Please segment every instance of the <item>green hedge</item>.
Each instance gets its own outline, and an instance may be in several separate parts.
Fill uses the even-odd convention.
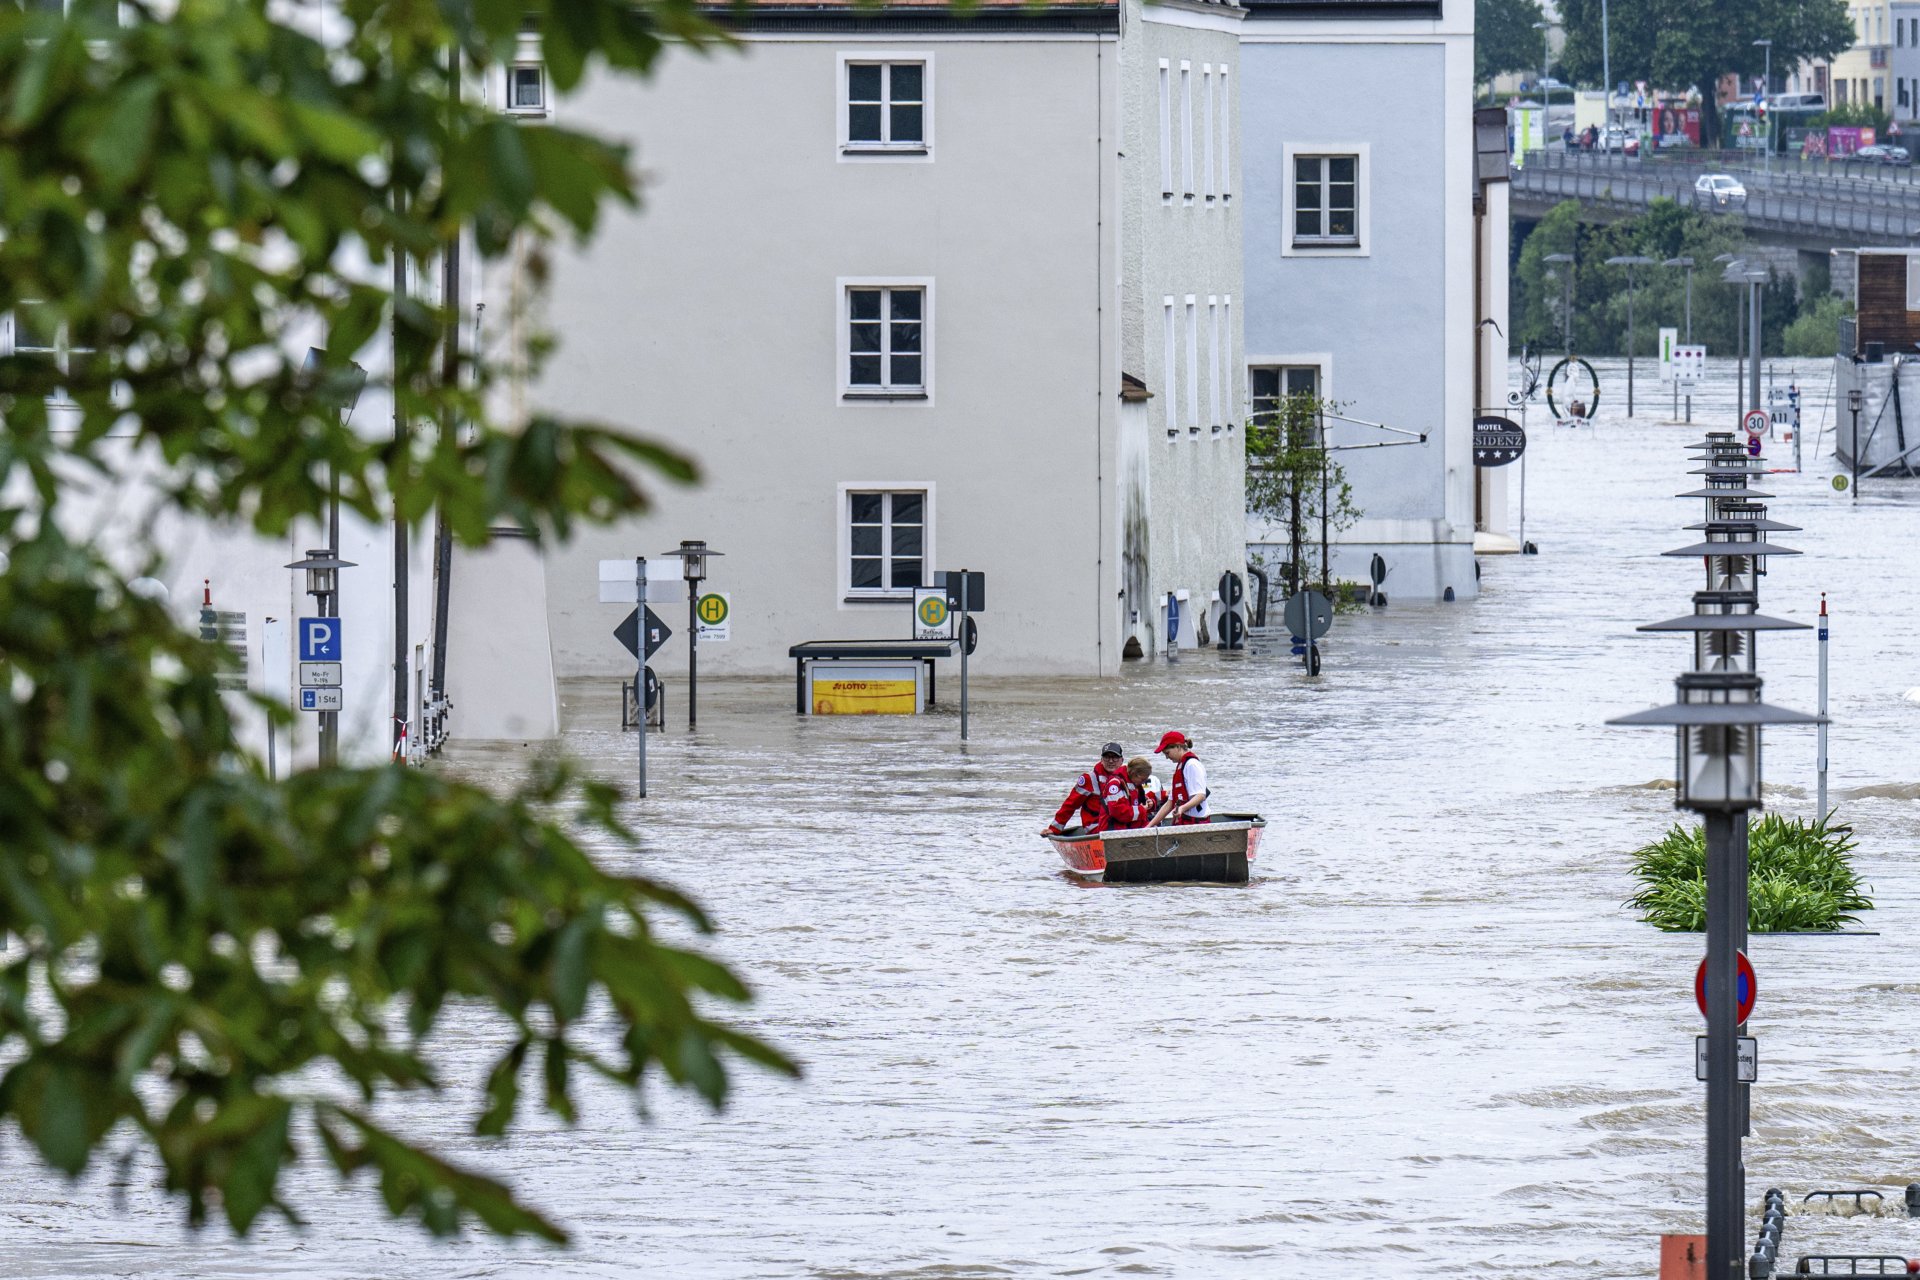
[[[1812,822],[1768,813],[1749,826],[1749,932],[1830,931],[1858,920],[1852,913],[1871,909],[1870,886],[1863,886],[1852,863],[1853,828],[1828,818]],[[1640,911],[1645,922],[1667,931],[1704,932],[1706,919],[1705,850],[1703,828],[1674,825],[1662,839],[1634,853],[1634,875],[1643,887],[1626,905]]]

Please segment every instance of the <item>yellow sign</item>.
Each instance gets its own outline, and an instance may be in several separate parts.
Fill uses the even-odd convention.
[[[928,628],[937,628],[946,625],[948,614],[948,606],[943,596],[929,596],[920,601],[917,612],[921,624]]]
[[[716,626],[726,622],[729,611],[728,601],[722,595],[715,593],[708,593],[701,596],[696,603],[696,614],[700,622],[709,626]]]
[[[814,715],[869,715],[878,714],[911,715],[917,712],[917,685],[914,679],[884,680],[833,679],[817,677],[812,681],[812,709]]]

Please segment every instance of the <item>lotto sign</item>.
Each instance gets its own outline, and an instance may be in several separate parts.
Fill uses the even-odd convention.
[[[1704,345],[1676,344],[1673,348],[1673,365],[1674,375],[1681,386],[1693,386],[1705,380],[1707,349]]]
[[[912,636],[915,641],[944,641],[952,638],[952,614],[944,587],[921,587],[915,589],[912,624]]]
[[[709,592],[700,596],[695,604],[696,629],[698,639],[703,642],[722,642],[730,640],[730,598],[727,593]]]

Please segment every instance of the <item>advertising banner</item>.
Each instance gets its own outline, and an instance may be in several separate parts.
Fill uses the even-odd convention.
[[[1852,156],[1861,148],[1875,144],[1875,131],[1873,127],[1829,126],[1827,130],[1827,155],[1834,157]]]
[[[1700,145],[1700,112],[1698,108],[1679,105],[1663,105],[1654,110],[1652,125],[1656,145],[1663,148]]]
[[[809,702],[814,715],[870,715],[879,714],[912,715],[918,712],[918,682],[913,664],[879,665],[825,664],[815,665],[811,671]]]

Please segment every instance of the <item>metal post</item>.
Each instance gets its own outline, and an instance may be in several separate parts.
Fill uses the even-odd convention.
[[[688,607],[689,611],[688,632],[689,657],[688,722],[689,733],[695,730],[697,715],[697,640],[699,625],[697,610],[699,579],[688,579]]]
[[[1819,820],[1824,821],[1828,815],[1828,725],[1826,720],[1828,704],[1829,619],[1826,595],[1822,592],[1817,635],[1818,645],[1818,713],[1820,720],[1817,726],[1817,813]]]
[[[1691,346],[1691,280],[1693,272],[1692,264],[1685,268],[1685,324],[1686,342]],[[1690,425],[1691,419],[1691,389],[1686,394],[1685,419]],[[1679,381],[1676,377],[1676,388]]]
[[[1762,314],[1762,278],[1749,281],[1749,314],[1750,336],[1749,346],[1750,356],[1748,373],[1749,409],[1757,409],[1761,407],[1760,373],[1763,342]]]
[[[960,580],[960,595],[962,605],[959,630],[961,654],[961,736],[963,743],[969,739],[969,686],[967,640],[969,594],[967,590],[965,573],[963,569]]]
[[[1571,300],[1572,264],[1569,263],[1563,281],[1563,355],[1571,356]]]
[[[636,606],[640,611],[641,619],[638,629],[639,653],[636,659],[635,695],[637,728],[637,764],[638,798],[647,798],[646,756],[647,718],[645,673],[646,669],[647,629],[645,621],[646,598],[646,558],[636,556],[635,561]]]
[[[1789,395],[1792,407],[1794,450],[1794,468],[1796,475],[1803,471],[1802,461],[1801,400],[1797,384],[1789,384]]]
[[[318,713],[320,722],[318,744],[319,762],[322,767],[330,767],[338,764],[338,712],[326,711]],[[319,599],[321,617],[339,618],[337,578],[336,589]],[[337,543],[337,508],[333,513],[335,537]],[[329,550],[330,559],[338,560],[338,550]]]
[[[1602,16],[1603,88],[1605,95],[1605,122],[1608,129],[1613,123],[1612,109],[1613,83],[1611,77],[1610,58],[1609,22],[1607,0],[1601,0]],[[1607,141],[1603,129],[1603,144]]]
[[[1734,814],[1710,810],[1704,815],[1707,865],[1707,953],[1708,1069],[1706,1119],[1706,1172],[1707,1276],[1715,1280],[1738,1280],[1743,1257],[1743,1201],[1740,1172],[1742,1123],[1736,1061],[1737,967],[1735,936],[1736,877],[1738,865]]]
[[[408,612],[409,529],[396,501],[392,524],[394,658],[392,672],[392,713],[390,758],[403,761],[409,714],[410,670],[408,660]],[[400,368],[399,320],[398,312],[408,284],[406,255],[396,247],[392,251],[394,311],[392,316],[393,352],[393,431],[396,453],[403,456],[410,443],[402,401],[407,372]],[[404,201],[396,196],[396,212],[404,212]]]
[[[1851,500],[1856,505],[1859,493],[1860,441],[1858,430],[1859,410],[1857,406],[1850,406],[1852,419],[1851,458],[1852,477],[1850,486]]]
[[[1628,269],[1629,297],[1628,384],[1628,418],[1634,417],[1635,329],[1634,317],[1635,287],[1634,270],[1630,265]]]

